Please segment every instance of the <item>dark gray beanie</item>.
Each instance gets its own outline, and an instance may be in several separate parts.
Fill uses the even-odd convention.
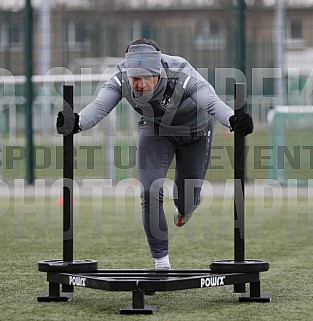
[[[127,76],[130,77],[151,76],[160,75],[162,66],[161,61],[161,52],[156,50],[153,46],[144,44],[139,44],[135,45],[131,45],[128,51],[125,55],[125,60],[127,71]]]

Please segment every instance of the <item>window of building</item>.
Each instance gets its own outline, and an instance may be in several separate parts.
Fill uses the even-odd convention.
[[[143,38],[148,39],[155,40],[155,38],[156,34],[155,29],[151,23],[146,21],[144,22],[138,20],[134,20],[127,29],[127,38],[128,42],[131,42],[135,40]]]
[[[221,25],[219,21],[215,20],[210,21],[201,21],[196,23],[195,30],[195,35],[194,39],[195,48],[199,50],[210,49],[210,50],[217,49],[225,49],[225,36]]]
[[[16,23],[12,23],[10,26],[9,31],[8,33],[7,30],[4,26],[5,33],[9,35],[9,47],[12,49],[16,49],[22,47],[22,32],[21,25]],[[7,35],[5,35],[4,36],[7,40]]]
[[[70,21],[65,23],[64,24],[64,43],[66,48],[69,49],[81,49],[86,48],[89,46],[90,42],[88,38],[87,25],[83,22]]]
[[[129,43],[137,39],[143,38],[142,37],[142,24],[140,21],[136,20],[135,20],[133,21],[132,21],[126,30],[127,34],[127,39],[128,43]]]
[[[6,49],[8,46],[9,41],[8,30],[7,24],[3,23],[1,24],[0,25],[0,49]]]
[[[298,18],[293,18],[295,19],[290,19],[287,21],[286,40],[287,46],[292,47],[304,46],[304,41],[305,43],[303,32],[303,23],[302,19]]]

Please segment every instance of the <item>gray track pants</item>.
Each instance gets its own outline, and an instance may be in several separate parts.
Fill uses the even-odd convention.
[[[174,201],[175,205],[180,213],[184,214],[193,212],[199,204],[201,187],[208,167],[213,129],[213,120],[208,126],[207,130],[197,133],[193,133],[187,136],[165,136],[158,133],[158,127],[144,120],[140,120],[138,127],[137,160],[137,167],[139,179],[142,185],[141,198],[143,223],[151,253],[154,258],[159,258],[168,254],[168,229],[166,219],[163,208],[163,183],[175,154],[176,163],[175,168]]]

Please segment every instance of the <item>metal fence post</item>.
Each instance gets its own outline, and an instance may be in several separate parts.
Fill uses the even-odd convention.
[[[34,179],[33,154],[33,145],[32,110],[33,95],[32,76],[33,61],[32,52],[32,15],[31,0],[25,0],[24,17],[24,34],[25,36],[24,40],[25,60],[25,73],[26,77],[25,90],[26,101],[25,106],[25,120],[26,142],[27,147],[26,168],[26,179],[28,184],[32,184]]]

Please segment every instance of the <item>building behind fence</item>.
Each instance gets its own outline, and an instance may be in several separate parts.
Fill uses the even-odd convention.
[[[34,94],[33,113],[35,144],[37,148],[37,167],[42,167],[42,172],[37,171],[37,177],[58,176],[60,171],[44,170],[46,160],[43,146],[54,146],[60,143],[60,138],[55,133],[55,117],[62,104],[61,84],[65,81],[75,84],[75,110],[79,110],[94,98],[99,88],[111,73],[114,66],[124,55],[127,45],[137,38],[148,38],[156,41],[164,53],[186,57],[214,86],[221,98],[227,101],[232,94],[232,85],[236,76],[236,36],[237,12],[233,0],[166,1],[148,0],[126,1],[116,0],[59,1],[33,1],[33,48]],[[313,5],[297,5],[297,1],[285,1],[285,25],[277,25],[277,7],[270,1],[246,1],[246,76],[248,87],[248,107],[258,125],[257,129],[266,131],[267,112],[277,104],[276,90],[276,78],[282,78],[284,87],[283,103],[294,105],[312,105],[312,80],[311,71],[313,67]],[[0,6],[0,68],[2,100],[0,110],[0,140],[2,163],[0,174],[7,178],[23,175],[23,166],[14,166],[14,162],[7,164],[9,152],[12,160],[22,160],[26,150],[17,147],[25,146],[24,98],[24,48],[23,1],[4,1]],[[135,144],[136,128],[136,115],[122,102],[108,121],[79,138],[79,146],[101,146],[101,150],[94,147],[93,153],[99,161],[99,170],[77,172],[81,177],[88,176],[121,177],[134,175],[134,167],[126,164],[132,162],[132,148],[125,159],[118,159],[119,151]],[[283,46],[282,65],[278,65],[277,54],[279,44]],[[57,153],[50,150],[51,167],[56,167]],[[82,161],[81,168],[90,166]],[[284,39],[277,39],[277,35],[284,35]],[[16,147],[8,150],[3,145]],[[222,129],[217,135],[226,135]],[[283,66],[278,70],[272,68]]]

